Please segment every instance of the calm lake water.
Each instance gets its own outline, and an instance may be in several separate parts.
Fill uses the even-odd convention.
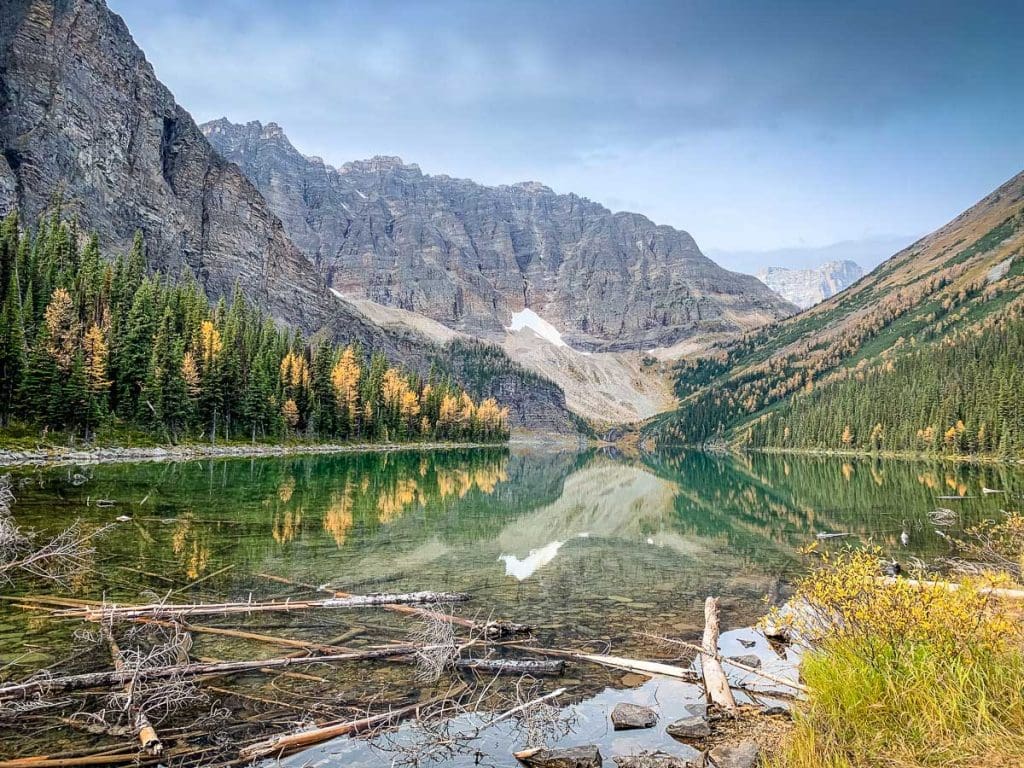
[[[469,592],[473,600],[455,609],[463,616],[503,618],[536,625],[539,644],[650,658],[667,654],[642,631],[693,639],[700,633],[705,596],[721,596],[724,627],[746,627],[809,565],[799,551],[821,533],[851,534],[827,545],[874,544],[903,561],[947,552],[947,545],[927,516],[939,506],[954,509],[961,522],[943,530],[949,535],[1017,504],[1024,490],[1024,473],[1006,468],[890,461],[755,455],[742,460],[688,452],[628,460],[607,455],[516,448],[109,465],[11,469],[21,526],[53,533],[77,519],[96,527],[130,515],[97,540],[96,570],[59,594],[79,598],[137,602],[155,594],[175,601],[234,600],[313,595],[267,576],[354,592],[445,590]],[[381,701],[401,703],[427,696],[397,664],[332,670],[330,692],[310,691],[297,680],[251,674],[230,684],[245,686],[254,713],[260,698],[275,701],[300,694],[314,713],[317,702],[348,702],[353,712]],[[326,611],[319,614],[268,614],[248,619],[202,621],[206,624],[321,641],[362,630],[345,643],[353,647],[407,638],[412,629],[407,617],[378,611]],[[0,678],[12,680],[59,661],[76,648],[74,622],[58,621],[2,603],[0,615]],[[621,672],[570,665],[566,679],[551,684],[572,686],[570,701],[583,702],[582,719],[612,740],[608,727],[595,721],[598,704],[627,686],[642,700],[657,694]],[[73,730],[25,727],[0,728],[0,755],[54,752],[93,738]],[[210,635],[195,635],[192,657],[258,658],[281,655],[281,649]],[[394,756],[344,743],[291,759],[296,766],[314,758],[328,764],[390,764]],[[19,580],[8,593],[50,593],[47,588]],[[983,487],[1005,490],[1006,494],[982,494]],[[114,500],[114,506],[97,507],[96,499]],[[513,764],[505,754],[493,764]]]

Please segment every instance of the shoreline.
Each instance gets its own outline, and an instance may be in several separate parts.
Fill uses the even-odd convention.
[[[828,449],[806,449],[763,447],[735,449],[730,448],[729,453],[755,453],[835,458],[856,458],[865,459],[876,458],[909,461],[933,461],[964,464],[1020,466],[1024,464],[1024,459],[1004,458],[989,454],[968,455],[960,454],[947,454],[907,451],[875,451]]]
[[[58,447],[18,450],[0,449],[0,468],[89,464],[179,461],[213,458],[252,458],[355,453],[376,453],[495,448],[509,448],[511,442],[481,443],[422,442],[417,443],[304,444],[284,445],[210,445],[194,444],[177,446],[68,448]]]

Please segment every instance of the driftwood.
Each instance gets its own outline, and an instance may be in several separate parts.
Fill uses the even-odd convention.
[[[529,633],[534,629],[528,625],[505,621],[492,621],[481,623],[460,617],[410,605],[391,604],[380,607],[393,612],[416,616],[421,618],[439,620],[459,626],[481,634],[488,639],[494,639]],[[266,573],[259,573],[260,577],[283,584],[305,588],[314,591],[329,594],[335,598],[343,599],[352,597],[351,593],[333,590],[326,587],[307,584]]]
[[[448,692],[429,700],[358,720],[342,722],[309,730],[277,737],[246,746],[240,750],[239,757],[246,761],[269,756],[279,757],[340,736],[361,732],[376,727],[393,723],[417,712],[422,708],[451,699],[462,694],[468,686],[464,684]]]
[[[544,676],[551,676],[560,675],[564,669],[564,662],[557,661],[524,660],[518,659],[461,659],[454,662],[456,669],[493,674],[502,674]]]
[[[91,621],[130,620],[146,617],[245,614],[266,612],[322,609],[376,607],[404,603],[440,603],[468,600],[468,595],[456,593],[415,592],[414,593],[356,596],[318,600],[255,603],[242,602],[238,603],[184,604],[157,603],[153,604],[128,606],[109,605],[53,611],[54,616],[81,618]]]
[[[663,663],[608,655],[590,654],[522,645],[513,645],[511,647],[545,656],[549,656],[594,664],[616,669],[650,675],[660,675],[693,682],[698,682],[700,678],[699,674],[693,670]]]
[[[197,663],[140,669],[128,674],[116,670],[40,679],[0,687],[0,700],[20,699],[31,695],[124,685],[132,679],[165,679],[173,677],[185,678],[206,675],[224,675],[264,669],[273,669],[305,664],[371,660],[411,654],[423,649],[416,646],[406,645],[349,653],[297,658],[286,657],[262,660]]]
[[[127,754],[87,755],[79,757],[53,758],[45,756],[37,756],[7,760],[0,760],[0,768],[74,768],[88,766],[108,766],[122,764],[147,764],[146,756],[135,753],[125,753]]]
[[[889,576],[879,576],[874,578],[877,583],[890,584],[902,583],[911,586],[926,588],[938,588],[956,592],[964,586],[955,582],[935,581],[907,579]],[[979,594],[1014,600],[1024,600],[1024,590],[981,586],[976,588]]]
[[[158,734],[151,724],[145,712],[140,708],[135,700],[134,694],[136,674],[139,670],[128,670],[119,647],[108,625],[103,624],[100,629],[110,648],[114,667],[118,673],[129,678],[124,687],[127,698],[127,712],[131,726],[144,751],[151,755],[161,755],[164,749]]]
[[[758,676],[775,683],[806,693],[808,688],[800,683],[745,664],[719,654],[714,654],[717,661]],[[705,651],[703,647],[695,644],[662,636],[643,633],[647,636],[665,642],[681,646],[704,654]]]
[[[705,624],[701,652],[701,667],[707,695],[711,702],[726,710],[736,709],[736,703],[731,691],[728,680],[720,663],[718,651],[719,627],[719,610],[717,598],[707,597],[705,604]]]

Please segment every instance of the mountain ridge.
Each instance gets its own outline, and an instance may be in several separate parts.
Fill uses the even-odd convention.
[[[316,262],[329,286],[342,293],[417,312],[483,338],[498,339],[514,313],[528,307],[553,324],[576,348],[614,350],[666,346],[696,334],[740,331],[793,312],[793,308],[750,276],[726,271],[702,254],[689,233],[654,223],[640,214],[611,211],[604,206],[574,194],[560,195],[536,180],[492,187],[449,176],[424,174],[417,165],[386,156],[348,162],[337,168],[301,154],[276,124],[235,124],[223,118],[203,124],[202,131],[223,156],[236,163],[268,199],[296,243]]]
[[[902,360],[933,348],[937,352],[960,337],[986,333],[991,324],[1013,322],[1024,306],[1024,173],[1020,173],[940,228],[896,254],[843,292],[793,317],[721,346],[705,357],[682,362],[676,369],[676,393],[682,401],[678,410],[647,423],[645,433],[663,443],[703,444],[724,442],[744,446],[756,430],[760,447],[776,447],[756,425],[803,398],[818,397],[830,386],[900,372]],[[972,417],[968,413],[952,424],[927,423],[920,412],[903,416],[920,419],[919,429],[940,435]],[[954,391],[928,393],[928,399],[951,404],[943,413],[963,407],[965,400]],[[869,399],[858,406],[865,413],[878,414],[877,425],[887,404],[882,398]],[[773,437],[787,433],[781,429],[767,432]],[[832,435],[838,449],[843,434]],[[914,406],[920,411],[927,403],[919,402]],[[789,434],[792,443],[801,438]]]

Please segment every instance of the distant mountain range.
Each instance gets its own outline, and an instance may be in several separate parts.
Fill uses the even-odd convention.
[[[864,274],[864,270],[854,261],[833,261],[808,269],[793,269],[782,267],[769,267],[758,272],[757,277],[775,292],[791,303],[802,309],[806,309],[838,293],[851,285]]]

